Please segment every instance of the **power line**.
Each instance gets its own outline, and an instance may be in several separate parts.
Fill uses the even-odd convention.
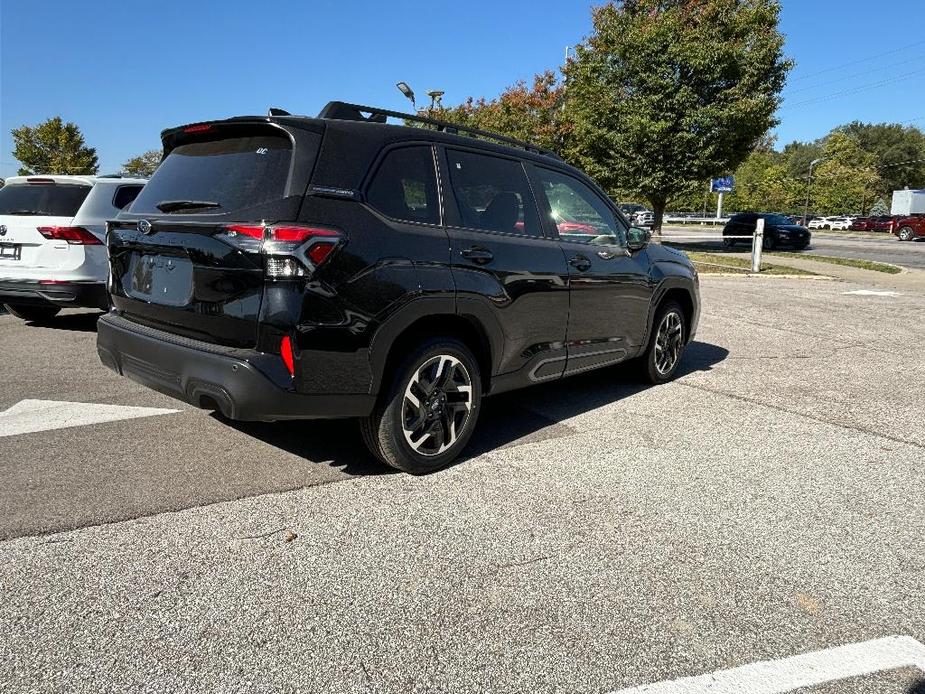
[[[811,78],[816,76],[873,60],[882,57],[895,54],[921,45],[925,45],[925,40],[910,43],[898,48],[871,56],[821,70],[807,75],[803,75],[793,78],[794,82]]]
[[[924,68],[896,76],[850,89],[840,91],[830,94],[811,98],[784,106],[781,110],[786,110],[810,104],[822,102],[871,90],[884,85],[901,81],[906,79],[911,76],[925,72]]]
[[[844,81],[871,74],[910,63],[919,62],[925,60],[925,55],[918,55],[911,58],[872,69],[856,73],[851,73],[834,79],[795,89],[784,88],[784,94],[793,94],[807,91]]]

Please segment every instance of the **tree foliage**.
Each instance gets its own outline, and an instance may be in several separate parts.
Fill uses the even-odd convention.
[[[734,170],[777,121],[774,116],[791,62],[782,56],[783,36],[778,32],[779,4],[776,0],[626,0],[593,9],[593,33],[576,50],[576,58],[566,65],[567,90],[564,111],[571,130],[565,152],[568,159],[576,162],[611,190],[636,189],[651,202],[659,228],[667,199],[690,188],[691,183]]]
[[[823,151],[823,160],[814,171],[813,197],[810,202],[811,209],[835,212],[862,212],[867,205],[872,203],[873,192],[880,189],[881,181],[876,165],[876,156],[862,149],[857,139],[841,131],[835,131],[826,139]]]
[[[498,97],[490,100],[470,97],[462,104],[456,107],[436,109],[423,109],[424,114],[446,121],[493,132],[529,142],[554,151],[561,151],[566,143],[570,130],[560,108],[564,93],[564,87],[551,70],[535,75],[531,84],[520,81],[509,87]]]
[[[87,146],[78,126],[72,122],[65,123],[59,115],[33,127],[25,125],[12,130],[14,145],[13,155],[22,165],[19,169],[19,175],[46,174],[96,174],[98,170],[98,162],[96,150]]]
[[[150,150],[130,159],[123,164],[122,170],[125,174],[145,178],[149,178],[154,172],[160,164],[162,157],[162,150]]]
[[[837,128],[835,132],[843,133],[855,139],[861,148],[875,157],[881,183],[878,189],[870,192],[889,197],[892,191],[908,187],[914,189],[925,188],[925,134],[918,128],[889,123],[869,124],[856,121]]]

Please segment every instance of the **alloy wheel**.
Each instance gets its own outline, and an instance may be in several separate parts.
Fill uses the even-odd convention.
[[[453,446],[468,425],[472,408],[472,383],[470,374],[463,363],[455,357],[448,355],[438,355],[427,360],[415,371],[404,392],[401,416],[403,434],[406,442],[418,454],[424,456],[437,456]]]
[[[909,227],[905,227],[900,230],[899,235],[900,240],[907,241],[911,241],[914,235],[913,230]]]
[[[679,359],[683,345],[683,322],[679,313],[675,311],[670,311],[664,315],[659,327],[656,336],[654,362],[656,370],[663,376],[669,374],[675,367]]]

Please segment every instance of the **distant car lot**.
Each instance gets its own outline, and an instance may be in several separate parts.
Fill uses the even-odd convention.
[[[840,256],[889,263],[910,268],[925,269],[925,242],[899,243],[895,237],[890,235],[847,236],[839,232],[815,231],[812,236],[811,245],[804,252],[810,259],[813,254],[819,255]],[[663,229],[663,234],[673,243],[684,249],[695,250],[722,250],[723,246],[718,231],[707,228],[704,232],[688,228],[666,225]],[[698,238],[701,234],[716,234],[717,238],[713,239]],[[745,251],[745,247],[741,246],[733,250]]]
[[[920,497],[925,422],[907,415],[921,404],[909,378],[919,367],[907,347],[925,340],[925,310],[919,294],[887,296],[846,293],[870,288],[840,282],[704,279],[704,317],[684,375],[672,385],[646,390],[614,369],[487,400],[483,424],[466,459],[444,472],[420,478],[390,473],[370,462],[350,423],[233,426],[112,375],[96,362],[92,317],[66,313],[56,328],[34,327],[1,315],[0,412],[27,398],[175,409],[179,412],[4,437],[0,522],[0,544],[0,645],[6,655],[0,686],[7,691],[126,690],[143,680],[150,687],[230,690],[245,662],[250,679],[266,689],[418,691],[611,691],[899,634],[925,642],[925,576],[916,569],[925,550],[925,518]],[[877,677],[839,682],[839,693],[869,693]],[[53,380],[47,374],[64,359],[70,366]]]

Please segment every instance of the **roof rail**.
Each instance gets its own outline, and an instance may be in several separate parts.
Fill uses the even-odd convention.
[[[373,107],[337,101],[331,101],[323,108],[318,117],[332,119],[379,123],[386,123],[388,117],[399,118],[406,120],[433,125],[438,131],[453,134],[467,134],[471,136],[481,137],[523,149],[530,152],[561,160],[560,156],[553,151],[539,147],[530,143],[487,131],[423,116]]]

